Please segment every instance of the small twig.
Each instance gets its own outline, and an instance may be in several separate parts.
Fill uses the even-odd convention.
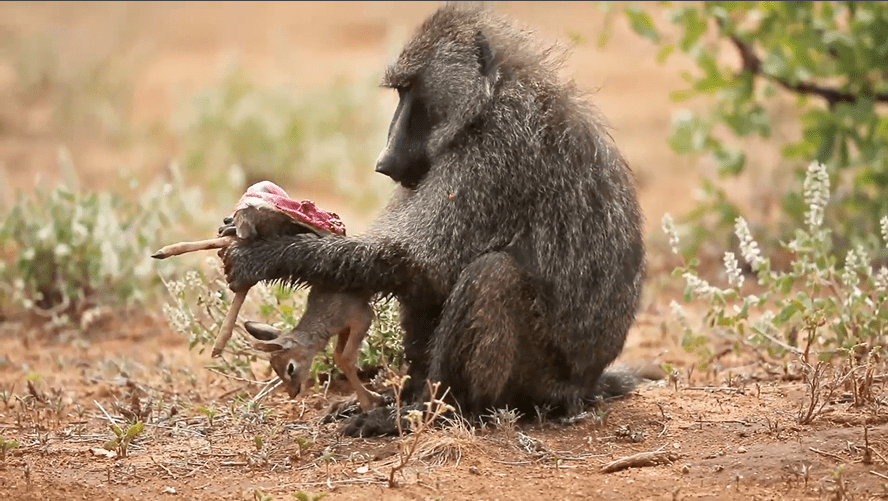
[[[679,458],[677,454],[662,450],[662,447],[660,450],[639,453],[634,455],[619,459],[605,465],[601,469],[601,473],[610,473],[633,467],[640,467],[655,466],[665,464],[670,464]]]
[[[888,480],[888,475],[885,475],[881,473],[879,473],[875,471],[870,470],[869,473],[870,473],[886,480]]]
[[[208,370],[224,377],[235,380],[251,384],[258,385],[265,385],[274,380],[265,381],[261,381],[248,379],[233,375],[224,373],[214,368],[208,367],[204,367]]]
[[[222,466],[246,466],[249,464],[246,462],[224,461],[219,463],[221,467]]]
[[[266,385],[256,396],[251,399],[251,403],[256,403],[269,394],[284,383],[280,378],[276,378],[273,380],[269,381]]]
[[[762,331],[758,333],[768,340],[786,350],[800,356],[805,353],[800,349],[792,346],[785,343],[765,332]]]
[[[153,456],[149,456],[149,457],[154,464],[160,467],[168,473],[173,480],[177,480],[177,477],[164,465],[163,464],[156,461]]]
[[[828,457],[830,457],[840,462],[847,462],[847,460],[833,453],[828,452],[819,450],[809,446],[809,450],[818,454]]]
[[[330,480],[314,482],[301,482],[281,485],[276,488],[285,489],[295,486],[314,486],[323,485],[329,487],[333,485],[362,484],[366,484],[387,485],[387,482],[379,479],[380,478],[350,478],[352,479]]]
[[[113,417],[95,400],[94,399],[94,404],[101,410],[104,415],[112,425],[115,425],[116,423]]]
[[[704,391],[713,392],[743,393],[745,391],[743,388],[725,387],[719,387],[713,386],[711,387],[684,387],[680,389],[685,390]]]

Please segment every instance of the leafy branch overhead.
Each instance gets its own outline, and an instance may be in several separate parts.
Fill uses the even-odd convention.
[[[710,1],[687,3],[660,2],[658,8],[629,3],[623,10],[633,31],[659,45],[658,60],[662,63],[679,50],[696,63],[696,73],[681,73],[688,87],[670,94],[677,103],[699,96],[709,100],[702,114],[680,109],[674,116],[668,144],[678,153],[707,155],[715,164],[721,177],[736,177],[748,167],[750,148],[740,148],[741,140],[756,138],[769,140],[765,147],[779,148],[784,159],[783,166],[793,169],[797,183],[803,178],[805,167],[812,159],[824,163],[834,183],[840,175],[851,186],[837,191],[827,221],[835,228],[838,237],[849,241],[862,227],[877,236],[879,216],[888,210],[888,201],[883,194],[888,185],[888,70],[888,2],[719,2]],[[702,219],[706,213],[719,213],[718,227],[728,232],[739,212],[727,199],[726,193],[707,181],[703,187],[710,200],[691,215],[691,219]],[[802,222],[805,205],[795,191],[787,186],[779,204],[794,225]],[[775,137],[771,128],[783,122],[798,130]],[[795,97],[795,110],[778,107],[780,97]],[[664,29],[658,18],[675,26],[679,31]]]

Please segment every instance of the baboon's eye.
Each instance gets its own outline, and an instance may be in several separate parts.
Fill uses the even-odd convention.
[[[295,365],[292,363],[294,362],[289,362],[287,368],[287,374],[288,376],[292,376],[295,370]]]

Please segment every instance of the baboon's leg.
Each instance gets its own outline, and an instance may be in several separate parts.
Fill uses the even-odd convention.
[[[362,411],[366,412],[375,407],[381,402],[381,396],[365,387],[358,376],[356,363],[362,340],[366,335],[370,326],[369,320],[350,320],[349,326],[337,335],[337,344],[334,350],[334,363],[342,370],[354,391]]]
[[[520,340],[529,338],[524,333],[534,329],[532,313],[533,293],[520,268],[509,254],[497,252],[481,256],[464,270],[446,303],[432,342],[429,380],[442,382],[439,393],[449,387],[453,398],[465,413],[477,415],[488,409],[512,405],[518,391],[516,384],[524,378],[518,372],[533,371],[535,367],[520,367],[518,349],[534,349],[523,345]]]
[[[402,326],[404,330],[403,344],[404,348],[404,356],[409,366],[409,377],[401,392],[401,402],[419,402],[426,388],[426,381],[429,369],[430,351],[430,344],[441,313],[441,306],[429,302],[424,304],[416,302],[409,307],[402,307],[400,313]]]

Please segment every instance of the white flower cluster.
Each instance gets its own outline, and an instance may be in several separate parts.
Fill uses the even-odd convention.
[[[848,288],[855,288],[859,282],[858,270],[866,267],[868,258],[863,248],[858,246],[849,250],[846,256],[845,264],[841,276],[841,280],[843,285]]]
[[[805,215],[806,222],[812,230],[821,226],[823,222],[825,207],[827,203],[829,195],[829,178],[825,166],[821,163],[815,161],[811,163],[808,168],[803,186],[803,196],[809,208]]]
[[[759,272],[767,266],[765,259],[761,256],[761,252],[756,241],[752,237],[747,223],[743,217],[738,217],[735,221],[735,233],[739,240],[740,252],[743,257],[751,266],[754,271]]]
[[[668,235],[669,239],[669,243],[673,253],[678,255],[678,250],[679,238],[672,218],[669,213],[664,213],[662,220],[662,228],[664,232]]]
[[[879,290],[883,290],[888,289],[888,268],[882,266],[876,274],[874,278],[874,282],[875,288]]]
[[[173,306],[169,304],[162,304],[162,311],[167,320],[169,326],[175,331],[179,333],[187,333],[191,325],[193,319],[189,312],[184,308]]]
[[[744,280],[744,278],[739,268],[738,261],[733,252],[725,252],[724,257],[724,263],[729,282],[732,286],[736,286],[738,289],[742,287]]]
[[[882,238],[888,248],[888,216],[883,216],[880,221],[880,226]]]
[[[689,330],[690,328],[688,320],[683,308],[679,303],[674,300],[671,300],[670,305],[673,314],[676,318],[679,323],[684,329]]]
[[[711,286],[707,281],[702,279],[690,272],[683,273],[683,275],[688,285],[693,288],[695,295],[706,298],[710,298],[715,294],[721,292],[718,288]]]

